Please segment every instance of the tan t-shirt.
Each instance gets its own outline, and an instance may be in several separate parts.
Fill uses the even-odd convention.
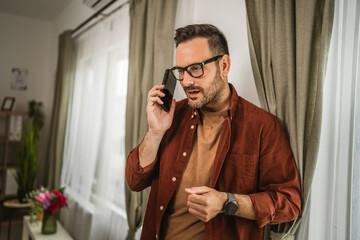
[[[185,188],[203,186],[210,186],[211,177],[214,163],[215,156],[220,137],[220,135],[224,121],[223,112],[206,112],[202,111],[200,124],[198,125],[197,130],[189,159],[180,182],[163,218],[162,231],[162,239],[170,240],[177,239],[183,240],[188,239],[196,240],[197,239],[204,239],[204,223],[193,215],[189,213],[187,203],[188,193],[185,192]]]

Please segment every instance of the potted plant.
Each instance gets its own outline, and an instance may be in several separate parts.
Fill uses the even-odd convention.
[[[37,171],[38,145],[39,135],[40,131],[43,126],[44,122],[44,116],[41,102],[37,102],[33,100],[29,102],[29,109],[28,114],[29,118],[29,122],[27,126],[23,132],[23,136],[21,142],[21,146],[20,153],[17,159],[17,166],[15,175],[15,179],[18,185],[18,198],[19,202],[24,202],[25,195],[34,189]]]
[[[42,102],[37,102],[34,100],[33,100],[29,102],[28,107],[28,115],[29,119],[33,122],[34,129],[36,137],[39,138],[39,134],[44,125],[44,121],[45,117],[43,111],[43,107]]]

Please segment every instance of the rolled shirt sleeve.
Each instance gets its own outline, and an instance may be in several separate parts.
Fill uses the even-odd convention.
[[[157,160],[156,158],[155,161],[154,161],[149,165],[145,167],[144,168],[140,166],[139,159],[139,146],[137,146],[130,152],[127,159],[126,170],[126,175],[127,183],[129,187],[132,191],[140,191],[151,185],[151,182],[155,173],[155,168]]]

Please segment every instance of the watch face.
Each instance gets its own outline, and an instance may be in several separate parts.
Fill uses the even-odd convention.
[[[233,202],[227,202],[225,206],[225,210],[224,208],[225,211],[224,211],[226,215],[231,215],[235,214],[238,208],[238,205]]]

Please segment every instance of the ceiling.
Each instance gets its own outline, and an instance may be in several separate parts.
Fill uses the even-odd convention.
[[[45,20],[54,20],[62,10],[66,8],[69,3],[74,0],[0,0],[0,12],[3,12],[11,14],[34,18]]]

